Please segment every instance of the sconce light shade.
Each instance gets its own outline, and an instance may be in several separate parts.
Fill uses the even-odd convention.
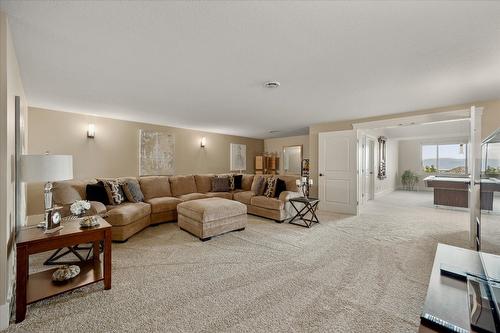
[[[87,135],[88,138],[94,138],[95,136],[95,125],[93,124],[88,124]]]
[[[203,148],[205,148],[206,144],[206,137],[202,137],[201,140],[200,146]]]

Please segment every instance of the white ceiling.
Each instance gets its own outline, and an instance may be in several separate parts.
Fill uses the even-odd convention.
[[[260,138],[305,133],[309,124],[394,113],[480,100],[497,99],[500,95],[500,2],[463,1],[459,2],[329,2],[237,1],[135,2],[11,1],[1,0],[1,9],[8,13],[29,105],[54,109],[171,125]],[[278,89],[264,89],[263,82],[276,79],[282,83]],[[269,130],[281,130],[278,134],[269,135]]]

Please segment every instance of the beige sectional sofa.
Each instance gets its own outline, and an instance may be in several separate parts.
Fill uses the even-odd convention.
[[[184,202],[203,198],[218,197],[237,201],[246,205],[248,213],[272,219],[278,222],[282,222],[291,216],[289,198],[301,196],[297,191],[295,182],[298,177],[290,176],[277,176],[286,182],[286,191],[282,192],[278,198],[270,198],[263,196],[258,196],[251,191],[252,183],[259,177],[270,177],[266,175],[243,175],[241,189],[227,192],[212,192],[212,178],[216,175],[210,174],[203,175],[168,176],[151,176],[135,178],[139,182],[141,190],[144,196],[144,202],[125,202],[119,205],[104,205],[99,202],[91,201],[92,208],[87,214],[101,214],[112,226],[112,238],[116,241],[124,241],[147,226],[177,220],[177,204]],[[69,206],[76,200],[86,200],[86,185],[90,183],[97,183],[96,179],[84,181],[73,180],[69,181],[55,182],[53,190],[55,203],[64,207],[62,215],[69,215]],[[118,180],[126,180],[133,177],[125,177]]]

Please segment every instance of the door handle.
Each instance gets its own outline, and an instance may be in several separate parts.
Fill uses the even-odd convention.
[[[324,175],[321,173],[318,175],[321,177]]]

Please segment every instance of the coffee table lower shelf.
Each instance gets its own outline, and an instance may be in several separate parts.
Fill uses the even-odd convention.
[[[72,279],[65,282],[60,282],[56,283],[52,281],[52,274],[57,268],[41,271],[36,273],[30,274],[27,283],[27,305],[44,299],[53,296],[104,280],[103,267],[102,262],[95,262],[92,260],[78,265],[80,268],[80,273]]]

